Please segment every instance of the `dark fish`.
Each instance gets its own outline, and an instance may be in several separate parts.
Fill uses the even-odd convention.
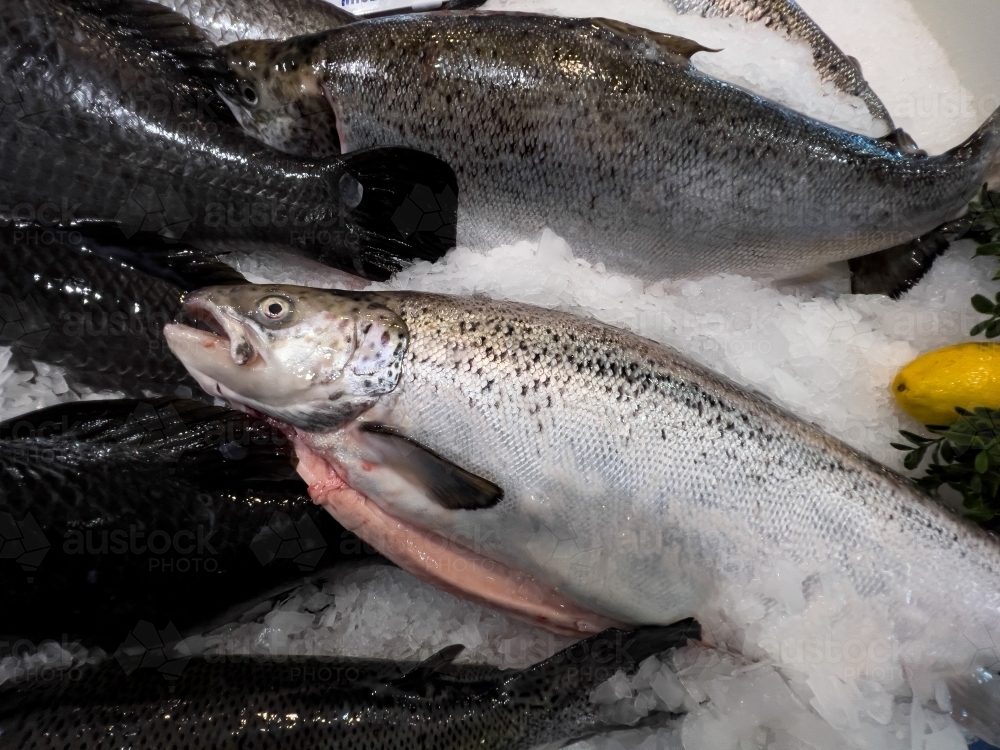
[[[620,669],[631,673],[643,659],[698,637],[697,625],[687,622],[666,628],[645,628],[632,633],[610,630],[575,645],[534,666],[517,672],[450,664],[462,647],[451,647],[413,668],[385,661],[289,659],[274,663],[243,659],[178,661],[171,665],[178,674],[174,680],[126,659],[19,684],[0,693],[0,750],[94,750],[128,748],[204,750],[238,748],[353,750],[392,748],[399,750],[521,750],[588,735],[608,727],[589,698],[590,691]]]
[[[0,535],[6,542],[0,564],[0,589],[5,599],[0,614],[0,634],[17,638],[77,641],[114,651],[141,620],[191,633],[228,610],[282,586],[293,586],[313,570],[364,554],[359,542],[309,500],[305,485],[294,473],[286,440],[261,420],[199,402],[162,399],[149,401],[102,401],[68,404],[24,415],[0,424]],[[18,555],[7,554],[19,542]]]
[[[648,279],[705,275],[722,272],[786,276],[908,242],[959,214],[984,183],[996,176],[1000,146],[1000,116],[995,114],[966,142],[940,157],[915,156],[898,143],[861,136],[818,122],[695,70],[686,58],[702,49],[697,43],[602,19],[568,19],[526,14],[467,12],[382,19],[283,42],[240,42],[226,47],[232,69],[243,79],[237,88],[222,92],[245,127],[276,147],[295,149],[306,143],[296,117],[308,111],[316,124],[323,122],[341,151],[399,144],[439,155],[455,167],[460,185],[459,243],[488,248],[552,228],[584,258]],[[400,65],[399,59],[423,59],[424,65]]]
[[[183,240],[202,248],[272,245],[290,246],[321,261],[363,276],[383,278],[413,258],[435,259],[454,244],[454,221],[447,216],[432,229],[401,230],[392,217],[415,191],[429,189],[454,195],[454,175],[449,167],[433,157],[408,150],[381,150],[318,161],[287,158],[244,136],[227,115],[219,116],[216,95],[201,76],[229,76],[212,58],[218,51],[184,18],[156,4],[135,2],[128,27],[49,0],[6,0],[0,7],[0,101],[4,107],[0,125],[0,219],[39,223],[51,228],[83,227],[94,222],[114,223],[122,241],[147,233]]]
[[[32,359],[63,367],[70,384],[123,392],[127,396],[140,398],[150,395],[192,395],[200,390],[166,346],[161,329],[179,313],[184,290],[212,278],[230,283],[240,280],[238,273],[219,263],[208,263],[177,244],[164,249],[161,266],[151,262],[155,251],[148,246],[128,249],[106,245],[75,230],[57,230],[34,227],[0,228],[0,346],[11,346],[18,367],[30,370]]]

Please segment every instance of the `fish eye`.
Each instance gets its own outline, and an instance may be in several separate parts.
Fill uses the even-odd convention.
[[[241,94],[248,105],[255,105],[258,101],[258,96],[256,91],[252,85],[247,82],[243,82],[241,90]]]
[[[282,297],[272,296],[264,299],[260,302],[258,308],[265,321],[281,321],[288,317],[292,311],[292,306],[289,300]]]

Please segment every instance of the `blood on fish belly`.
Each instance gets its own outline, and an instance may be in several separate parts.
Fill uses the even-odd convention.
[[[334,466],[318,455],[300,439],[293,436],[298,461],[297,471],[308,484],[310,496],[348,530],[415,577],[460,597],[474,601],[562,635],[580,635],[599,632],[609,628],[631,629],[630,625],[584,609],[529,574],[514,570],[499,562],[478,554],[459,542],[394,517],[366,496],[350,487]],[[366,472],[378,468],[373,464],[366,464]]]

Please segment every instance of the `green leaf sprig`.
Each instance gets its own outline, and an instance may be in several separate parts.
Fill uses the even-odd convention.
[[[930,460],[924,476],[915,480],[917,484],[935,494],[945,485],[960,493],[969,518],[980,523],[988,523],[1000,514],[1000,412],[981,407],[971,412],[958,407],[959,420],[949,426],[927,426],[928,431],[940,437],[928,438],[906,431],[899,432],[909,444],[893,443],[892,447],[905,452],[904,465],[909,470],[916,470],[929,455]]]
[[[974,257],[989,256],[1000,257],[1000,193],[989,190],[985,185],[978,200],[970,204],[967,214],[955,222],[955,232],[958,239],[970,238],[977,242],[979,246]],[[975,311],[990,317],[971,328],[970,336],[976,336],[983,334],[989,339],[1000,337],[1000,292],[993,301],[984,295],[977,295],[971,300]],[[992,279],[1000,281],[1000,269]]]

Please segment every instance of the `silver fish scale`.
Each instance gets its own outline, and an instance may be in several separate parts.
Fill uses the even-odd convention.
[[[893,617],[914,605],[932,613],[974,619],[995,618],[1000,601],[1000,557],[995,539],[936,504],[908,481],[810,425],[681,357],[674,351],[622,331],[559,313],[506,302],[397,293],[380,297],[406,320],[411,341],[399,387],[365,418],[387,422],[449,460],[502,486],[506,495],[496,509],[432,513],[433,524],[486,555],[531,572],[597,612],[637,622],[668,622],[703,611],[726,586],[745,585],[775,560],[791,561],[808,577],[829,572],[850,583],[861,598],[878,601]]]

